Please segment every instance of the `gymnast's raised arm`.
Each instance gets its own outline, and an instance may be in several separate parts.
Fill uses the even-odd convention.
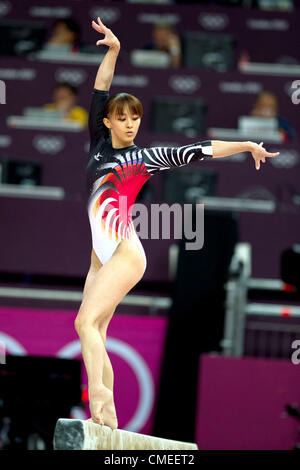
[[[103,122],[105,105],[109,97],[109,91],[113,77],[116,63],[120,48],[120,43],[117,38],[110,29],[106,28],[98,16],[97,23],[92,20],[92,27],[99,33],[104,34],[104,38],[97,41],[96,45],[105,45],[109,47],[98,69],[93,89],[89,115],[90,150],[90,151],[101,141],[109,138],[109,133]]]
[[[117,59],[120,49],[120,43],[117,37],[113,34],[111,30],[104,25],[98,16],[97,20],[98,22],[97,24],[93,19],[92,23],[92,27],[98,32],[104,34],[104,38],[96,42],[96,45],[105,45],[109,47],[107,52],[99,67],[96,77],[95,81],[94,88],[98,90],[104,90],[108,91],[110,88],[114,73],[116,63]]]

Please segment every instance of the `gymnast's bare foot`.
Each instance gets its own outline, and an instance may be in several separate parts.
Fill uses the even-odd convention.
[[[117,420],[112,391],[103,385],[95,387],[89,387],[89,406],[91,414],[91,420],[95,423],[101,425],[106,425],[112,428],[112,429],[116,429],[118,425]]]
[[[103,412],[103,418],[104,424],[110,427],[112,428],[110,429],[117,429],[118,427],[118,422],[115,409],[115,405],[113,404],[111,405],[105,405]],[[94,419],[90,418],[85,421],[92,422],[94,421],[92,420]]]
[[[103,412],[103,416],[104,424],[108,426],[112,429],[117,429],[118,427],[118,421],[117,419],[115,406],[113,400],[112,401],[104,405]]]

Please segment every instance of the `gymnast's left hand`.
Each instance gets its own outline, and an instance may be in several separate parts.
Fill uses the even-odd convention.
[[[105,45],[109,47],[110,48],[120,48],[120,43],[118,39],[109,28],[106,27],[102,22],[98,16],[97,20],[97,24],[93,19],[92,23],[92,27],[98,32],[104,34],[104,38],[96,42],[96,45]]]
[[[265,158],[268,157],[273,157],[278,156],[280,152],[271,153],[266,151],[266,150],[263,146],[263,141],[259,144],[252,142],[248,142],[252,145],[250,150],[254,159],[256,169],[259,170],[260,168],[260,164],[261,160],[264,164],[266,162]]]

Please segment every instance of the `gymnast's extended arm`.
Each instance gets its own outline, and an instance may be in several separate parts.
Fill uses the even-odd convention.
[[[98,32],[104,34],[104,39],[96,41],[96,45],[105,45],[109,47],[109,48],[98,69],[95,81],[94,88],[98,90],[104,90],[108,91],[110,88],[114,73],[117,59],[120,49],[120,42],[110,29],[105,26],[98,17],[97,19],[98,23],[92,20],[92,27]]]
[[[279,155],[279,152],[273,153],[267,152],[265,148],[262,146],[263,142],[259,144],[250,141],[242,142],[232,142],[211,140],[212,148],[213,158],[230,156],[231,155],[242,152],[251,152],[253,157],[255,161],[255,166],[258,171],[260,168],[260,161],[265,163],[265,157],[273,157]]]
[[[261,160],[265,163],[265,157],[273,157],[279,154],[279,152],[273,153],[268,153],[262,145],[263,141],[259,144],[252,142],[231,142],[211,140],[207,140],[178,147],[155,147],[142,149],[137,153],[143,156],[147,170],[153,174],[157,171],[178,166],[183,166],[195,161],[229,156],[237,153],[247,151],[251,152],[255,161],[256,169],[259,169]]]

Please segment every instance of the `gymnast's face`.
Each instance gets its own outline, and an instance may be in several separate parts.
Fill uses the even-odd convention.
[[[141,117],[137,114],[133,114],[129,111],[128,107],[124,107],[121,115],[113,115],[103,119],[104,124],[110,129],[112,138],[112,143],[114,147],[125,147],[131,145],[138,132],[141,121]]]

